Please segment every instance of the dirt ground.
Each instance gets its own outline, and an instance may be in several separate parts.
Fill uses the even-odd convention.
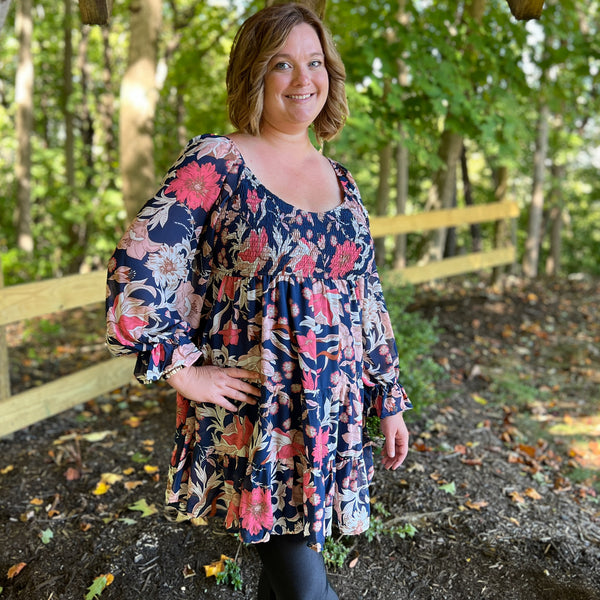
[[[481,286],[444,283],[439,289],[419,289],[411,309],[439,322],[440,340],[432,352],[447,375],[436,387],[436,403],[406,416],[412,444],[405,466],[393,473],[377,468],[373,488],[376,535],[341,540],[351,550],[341,567],[330,567],[330,578],[341,600],[480,600],[600,600],[600,450],[598,446],[600,382],[600,281],[575,278],[524,285],[516,280],[502,293]],[[217,523],[196,526],[166,522],[161,510],[175,416],[173,397],[167,386],[129,387],[0,439],[0,599],[65,600],[84,598],[96,577],[109,574],[115,579],[100,595],[101,600],[254,599],[260,566],[255,550],[221,531]],[[105,356],[96,332],[102,325],[96,316],[80,312],[64,317],[59,327],[44,321],[42,334],[21,330],[8,333],[22,341],[10,349],[14,392]],[[204,567],[221,556],[238,557],[243,583],[241,592],[205,576]],[[412,537],[389,533],[392,527],[409,523],[417,530]]]

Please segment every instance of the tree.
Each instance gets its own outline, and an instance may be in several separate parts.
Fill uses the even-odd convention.
[[[31,137],[33,125],[33,97],[34,71],[31,50],[33,26],[32,15],[32,0],[20,0],[17,2],[16,29],[19,47],[18,65],[15,86],[15,101],[17,106],[16,125],[16,135],[18,143],[18,149],[15,168],[17,185],[17,228],[18,232],[17,241],[18,248],[29,254],[33,253],[34,243],[32,234],[31,211]]]
[[[145,200],[152,196],[156,187],[154,160],[154,120],[158,93],[156,87],[156,75],[158,36],[161,22],[161,0],[132,0],[130,8],[130,31],[128,65],[121,84],[120,133],[120,164],[122,176],[123,201],[126,208],[128,220],[132,220]]]

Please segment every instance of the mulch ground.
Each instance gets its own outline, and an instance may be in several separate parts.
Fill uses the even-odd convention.
[[[439,322],[440,341],[431,352],[447,374],[436,386],[436,403],[407,416],[412,445],[405,466],[393,473],[377,467],[373,488],[375,522],[371,539],[364,535],[339,541],[350,551],[340,567],[330,567],[330,578],[341,600],[411,599],[600,600],[599,410],[600,356],[600,281],[578,278],[528,284],[515,281],[501,293],[478,285],[451,284],[419,290],[411,309]],[[254,548],[241,546],[215,523],[195,526],[167,522],[161,512],[174,420],[174,398],[168,386],[129,387],[0,439],[0,599],[65,600],[85,598],[96,577],[109,574],[113,579],[100,595],[101,600],[126,598],[233,600],[254,598],[260,565]],[[100,316],[80,311],[61,317],[60,326],[44,320],[42,331],[12,330],[11,366],[14,392],[73,370],[83,362],[105,357],[96,332],[102,328]],[[243,582],[241,592],[205,576],[204,567],[223,555],[238,558]],[[408,523],[416,529],[413,536],[390,533]]]

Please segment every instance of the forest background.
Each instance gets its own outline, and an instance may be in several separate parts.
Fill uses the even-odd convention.
[[[350,116],[342,134],[325,148],[326,153],[351,168],[371,214],[388,215],[512,199],[522,207],[516,234],[522,273],[527,276],[577,272],[600,273],[599,110],[600,36],[598,2],[547,0],[541,20],[524,22],[512,17],[505,0],[355,2],[328,0],[325,16],[346,65]],[[0,35],[0,251],[5,285],[102,268],[129,219],[155,190],[161,178],[188,139],[202,132],[230,132],[226,111],[225,76],[229,48],[239,23],[266,2],[237,0],[133,0],[114,4],[109,26],[83,26],[74,1],[2,0],[3,9],[10,4]],[[432,237],[412,235],[378,242],[378,264],[398,267],[485,248],[494,243],[493,225],[438,232]]]

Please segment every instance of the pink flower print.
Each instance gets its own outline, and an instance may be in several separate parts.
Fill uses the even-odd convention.
[[[143,300],[136,299],[126,295],[126,292],[116,296],[113,306],[109,308],[107,315],[107,328],[109,337],[116,338],[121,345],[130,347],[135,345],[142,335],[145,328],[148,324],[148,315],[152,312],[152,308],[143,305]]]
[[[219,195],[221,176],[216,172],[214,164],[206,163],[201,166],[195,162],[184,166],[177,170],[176,176],[170,183],[166,189],[165,194],[175,192],[177,201],[188,206],[192,209],[201,208],[207,211]]]
[[[261,199],[258,196],[256,190],[249,191],[246,201],[252,213],[256,214],[257,210],[261,203]]]
[[[266,230],[262,228],[259,235],[255,230],[251,232],[247,243],[248,245],[247,249],[239,253],[239,258],[244,261],[250,263],[254,263],[260,256],[268,241],[268,236]]]
[[[330,325],[332,324],[333,315],[330,306],[329,299],[325,293],[313,293],[309,301],[309,306],[311,306],[314,312],[315,316],[320,314],[324,317],[327,324]]]
[[[330,265],[330,276],[333,278],[339,278],[351,271],[356,261],[360,255],[360,250],[358,246],[347,239],[342,245],[338,245]]]
[[[300,274],[304,277],[308,277],[312,275],[314,271],[316,265],[316,261],[309,255],[304,255],[298,262],[295,268],[295,272]]]
[[[308,332],[306,336],[298,335],[297,338],[300,353],[303,354],[308,355],[311,359],[316,360],[317,354],[317,340],[315,332],[311,328]]]
[[[328,455],[328,451],[329,429],[323,429],[318,431],[314,440],[315,446],[312,451],[312,455],[314,462],[318,465],[322,465],[323,461]]]
[[[142,259],[146,254],[157,251],[162,245],[153,242],[149,239],[148,226],[148,222],[140,219],[135,219],[130,225],[126,233],[118,244],[118,248],[125,249],[128,256],[137,259]]]
[[[273,517],[271,505],[271,493],[269,489],[264,489],[257,487],[251,491],[247,490],[242,491],[239,511],[241,524],[252,535],[256,535],[263,529],[271,530],[273,523]]]
[[[316,492],[317,488],[311,480],[311,475],[310,471],[305,471],[303,475],[303,492],[306,500],[309,500],[313,495]]]

